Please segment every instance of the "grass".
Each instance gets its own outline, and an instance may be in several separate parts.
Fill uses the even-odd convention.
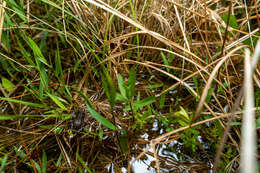
[[[241,139],[241,127],[256,126],[259,130],[259,66],[257,66],[259,50],[256,46],[260,30],[259,2],[251,1],[246,4],[242,1],[189,1],[179,2],[170,0],[166,1],[120,1],[80,0],[76,1],[46,0],[22,1],[2,0],[0,8],[0,38],[1,42],[0,53],[0,168],[1,172],[25,171],[34,172],[130,172],[131,169],[136,172],[136,159],[147,163],[150,168],[159,172],[170,171],[181,172],[181,166],[186,170],[199,172],[212,170],[216,172],[237,172],[240,168],[241,145],[246,139]],[[242,125],[244,106],[246,112],[253,112],[251,125]],[[244,83],[253,83],[251,95],[242,99]],[[255,131],[255,128],[243,131],[242,136],[247,136],[249,130]],[[171,157],[160,150],[164,150],[177,156]],[[251,57],[252,70],[246,71],[249,67]],[[248,79],[253,77],[253,82],[243,82]],[[250,60],[244,65],[244,57]],[[255,103],[248,108],[249,101]],[[149,162],[148,158],[153,158],[155,162]],[[244,72],[250,75],[244,78]]]

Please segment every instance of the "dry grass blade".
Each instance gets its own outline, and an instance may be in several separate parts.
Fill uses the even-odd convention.
[[[130,60],[125,60],[125,62],[135,63],[138,64],[154,69],[172,78],[176,80],[182,84],[187,88],[196,96],[198,96],[198,95],[194,89],[187,84],[187,83],[175,76],[169,73],[154,66],[148,63],[149,62],[144,63],[136,61]]]
[[[244,67],[245,73],[244,83],[245,103],[245,108],[243,116],[242,131],[242,135],[241,156],[241,162],[240,160],[241,173],[255,173],[256,171],[257,160],[256,159],[256,139],[255,118],[255,114],[253,109],[254,107],[254,99],[253,82],[252,77],[253,79],[253,73],[250,61],[250,53],[248,49],[246,49],[245,52],[245,69]]]
[[[69,166],[70,168],[72,166],[70,158],[67,152],[59,138],[56,136],[55,135],[58,144],[62,153],[64,158],[65,158],[66,162]]]
[[[5,0],[0,7],[0,41],[1,43],[2,30],[3,30],[4,16],[6,4]]]
[[[128,22],[139,29],[144,31],[148,34],[165,44],[171,47],[180,49],[187,53],[193,57],[201,63],[205,64],[205,62],[200,58],[190,51],[186,49],[178,44],[166,38],[160,34],[156,32],[149,30],[140,24],[141,23],[136,22],[118,11],[112,8],[108,5],[101,1],[97,0],[97,2],[92,0],[85,0],[88,2],[101,8],[102,8],[107,11],[119,17]]]
[[[236,40],[225,47],[225,51],[226,51],[241,43],[250,37],[254,34],[258,32],[259,30],[259,28],[258,28],[253,31],[242,37],[237,40]]]
[[[176,12],[177,17],[179,24],[180,27],[184,38],[185,43],[189,51],[190,51],[190,47],[185,33],[184,28],[182,24],[178,10],[175,4],[174,7],[174,8]]]
[[[196,120],[199,116],[200,112],[202,108],[206,98],[212,82],[215,76],[219,69],[223,64],[232,54],[238,50],[243,49],[241,48],[247,47],[243,45],[241,46],[240,46],[236,48],[235,48],[226,55],[227,56],[222,57],[221,61],[218,63],[212,72],[205,87],[204,88],[203,92],[198,105],[195,113],[194,120]]]
[[[232,122],[234,118],[235,112],[238,108],[244,92],[244,84],[243,86],[240,90],[234,105],[231,112],[230,118],[228,122],[222,137],[222,139],[220,143],[220,145],[216,154],[215,160],[214,163],[213,172],[216,172],[218,167],[219,162],[222,150],[223,150],[225,142],[226,142],[227,138],[227,136],[231,128],[231,122]],[[252,60],[251,67],[252,75],[254,70],[255,69],[257,64],[260,57],[260,40],[258,40],[257,46],[256,46],[254,54]]]
[[[246,0],[244,0],[245,8],[246,15],[248,27],[250,40],[251,46],[254,47],[252,37],[250,33],[251,33],[250,21],[249,20],[248,11],[247,7],[248,9],[246,2]]]

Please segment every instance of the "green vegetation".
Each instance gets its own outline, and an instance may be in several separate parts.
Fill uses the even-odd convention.
[[[234,120],[231,124],[227,123],[240,89],[243,85],[244,73],[244,48],[249,48],[253,54],[259,35],[260,5],[251,0],[245,7],[244,1],[232,2],[232,13],[228,10],[229,4],[219,1],[209,1],[204,3],[195,1],[120,1],[80,0],[74,1],[50,0],[34,0],[30,1],[16,0],[0,0],[0,163],[0,172],[120,172],[132,170],[136,172],[133,159],[145,161],[149,168],[161,172],[166,171],[179,172],[183,171],[200,172],[211,170],[216,156],[216,152],[221,144],[221,139],[224,131],[230,125],[231,129],[228,133],[218,166],[218,172],[237,172],[239,168],[241,122],[244,102],[243,98],[235,113]],[[259,71],[255,76],[255,109],[258,116],[260,103],[259,80]],[[256,118],[256,129],[260,128],[260,117]],[[156,161],[149,163],[148,155]]]

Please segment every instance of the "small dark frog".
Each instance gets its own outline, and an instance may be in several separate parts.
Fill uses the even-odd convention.
[[[81,109],[76,112],[74,112],[73,111],[72,116],[69,123],[69,128],[74,130],[79,131],[83,130],[86,124],[85,120],[86,116],[86,113],[84,109]]]

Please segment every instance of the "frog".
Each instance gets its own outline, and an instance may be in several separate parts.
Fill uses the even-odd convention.
[[[72,113],[72,116],[69,122],[69,129],[72,129],[76,131],[82,131],[86,125],[85,118],[86,120],[86,113],[85,109],[81,109],[77,111]]]

